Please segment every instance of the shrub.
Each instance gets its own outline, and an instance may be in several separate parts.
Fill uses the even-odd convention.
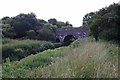
[[[30,73],[30,71],[38,67],[42,67],[45,66],[50,65],[54,58],[59,57],[65,56],[65,53],[62,53],[61,50],[67,53],[68,53],[70,52],[66,52],[67,48],[68,47],[60,47],[62,48],[53,49],[55,50],[50,50],[50,49],[43,52],[39,53],[35,55],[31,55],[27,57],[20,60],[21,61],[10,62],[10,60],[11,59],[7,58],[5,63],[3,63],[3,78],[12,78],[10,77],[15,78],[21,77],[23,78],[27,76],[27,73]],[[29,74],[28,77],[30,78]],[[33,76],[35,76],[34,73]],[[22,50],[17,50],[20,51]]]
[[[6,38],[2,38],[2,44],[4,44],[9,43],[14,41],[11,39]]]
[[[50,42],[45,41],[31,40],[9,40],[9,42],[5,42],[7,43],[3,44],[2,49],[2,55],[3,61],[4,59],[9,57],[11,61],[12,60],[18,60],[31,54],[37,54],[35,53],[40,52],[47,49],[54,48],[54,44]]]

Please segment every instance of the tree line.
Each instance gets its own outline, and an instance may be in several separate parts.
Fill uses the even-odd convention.
[[[47,21],[46,21],[42,19],[37,19],[35,14],[33,13],[23,14],[25,13],[20,13],[20,14],[14,17],[7,17],[9,16],[4,17],[0,20],[2,20],[2,35],[3,33],[2,37],[5,37],[15,39],[25,39],[27,38],[32,39],[45,40],[50,41],[54,41],[55,39],[55,35],[54,33],[55,29],[62,28],[67,28],[71,27],[72,29],[72,24],[71,24],[67,21],[68,22],[57,21],[57,19],[53,18],[52,18]]]
[[[30,13],[26,14],[22,13],[14,17],[7,17],[9,16],[4,17],[1,19],[2,23],[2,37],[4,37],[16,39],[27,39],[25,38],[33,39],[44,40],[51,41],[55,41],[55,35],[54,33],[55,29],[62,28],[70,28],[74,27],[67,21],[68,22],[57,21],[57,19],[53,18],[52,18],[47,21],[46,21],[42,19],[37,19],[35,14],[34,13]],[[120,41],[120,33],[119,35],[120,29],[120,5],[118,3],[114,3],[109,6],[101,9],[99,11],[87,13],[83,18],[83,25],[81,26],[89,28],[89,35],[94,37],[97,42],[100,38],[101,39],[109,41],[113,41],[117,42]]]
[[[101,39],[109,41],[113,41],[118,42],[120,41],[120,33],[119,35],[120,29],[120,5],[118,3],[114,3],[112,4],[107,7],[100,9],[99,11],[87,13],[83,18],[83,25],[84,27],[88,27],[90,31],[89,30],[89,34],[93,36],[96,40],[97,42],[100,38]]]

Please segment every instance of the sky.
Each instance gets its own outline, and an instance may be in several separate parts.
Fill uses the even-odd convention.
[[[25,13],[26,14],[32,12],[36,14],[34,15],[36,15],[38,19],[43,19],[47,21],[51,18],[55,18],[59,21],[63,21],[64,22],[68,21],[70,23],[75,27],[80,27],[82,24],[82,22],[84,15],[90,12],[98,11],[98,10],[102,8],[111,5],[109,4],[117,3],[120,1],[118,0],[0,0],[0,18],[7,16],[12,17],[17,15],[21,13]]]

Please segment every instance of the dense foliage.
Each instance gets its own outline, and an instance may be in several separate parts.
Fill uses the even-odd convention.
[[[102,39],[109,41],[111,40],[114,41],[120,41],[120,37],[118,36],[120,36],[119,31],[120,33],[120,5],[116,3],[115,5],[115,3],[113,4],[108,7],[103,8],[98,11],[94,12],[91,12],[85,15],[83,19],[83,26],[85,26],[89,28],[90,30],[90,35],[92,35],[97,41],[99,38]]]
[[[67,22],[58,21],[54,18],[51,19],[49,19],[48,22],[52,24],[57,26],[59,28],[63,28],[72,27],[72,24],[69,24],[68,20]]]
[[[3,36],[3,37],[12,38],[12,39],[19,38],[25,39],[25,38],[29,39],[27,38],[32,39],[37,39],[41,40],[54,41],[55,39],[55,37],[54,30],[58,28],[63,28],[72,27],[71,23],[70,25],[69,22],[65,22],[57,21],[57,20],[53,18],[54,19],[49,19],[48,22],[42,19],[37,19],[35,14],[33,13],[24,14],[22,13],[14,17],[7,17],[7,16],[2,18],[1,21],[2,19],[2,26],[3,32],[2,30]]]
[[[10,62],[9,58],[8,60],[7,58],[5,64],[4,62],[2,68],[3,76],[1,77],[6,78],[77,78],[75,77],[84,78],[116,78],[118,74],[117,72],[118,70],[117,60],[118,58],[117,53],[118,55],[118,50],[116,45],[105,42],[96,42],[91,39],[87,38],[89,39],[79,40],[77,40],[74,42],[69,46],[65,47],[57,48],[53,50],[47,50],[41,53],[35,54],[36,55],[31,55],[19,61]]]
[[[42,19],[37,19],[35,14],[33,13],[23,14],[25,13],[20,13],[19,15],[12,17],[3,17],[0,21],[2,24],[0,22],[0,28],[2,28],[2,31],[1,29],[3,35],[1,36],[3,37],[2,42],[3,46],[0,49],[2,48],[2,57],[4,61],[7,57],[8,58],[11,60],[20,60],[20,59],[25,57],[31,54],[35,54],[39,52],[44,51],[44,50],[59,47],[63,45],[60,43],[55,43],[55,30],[59,28],[63,28],[72,27],[72,24],[69,24],[69,22],[66,22],[58,21],[54,18],[52,18],[47,21],[46,21]],[[43,41],[38,41],[38,40],[42,40]],[[49,41],[51,42],[46,42]],[[54,43],[51,43],[52,42]]]
[[[45,41],[31,40],[17,40],[7,39],[3,39],[2,42],[3,46],[2,44],[2,58],[4,61],[7,57],[8,58],[11,60],[20,60],[20,59],[32,54],[36,54],[37,53],[48,49],[52,49],[56,47],[55,46],[53,43]]]

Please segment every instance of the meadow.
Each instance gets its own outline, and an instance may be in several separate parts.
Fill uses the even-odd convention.
[[[11,59],[7,58],[5,63],[2,64],[2,77],[5,78],[77,78],[117,78],[118,76],[118,45],[110,42],[100,41],[97,42],[92,39],[88,38],[84,38],[86,39],[79,39],[75,41],[68,46],[60,47],[59,48],[46,50],[42,52],[38,53],[34,55],[32,54],[27,57],[22,59],[19,61],[11,61],[9,60]]]

